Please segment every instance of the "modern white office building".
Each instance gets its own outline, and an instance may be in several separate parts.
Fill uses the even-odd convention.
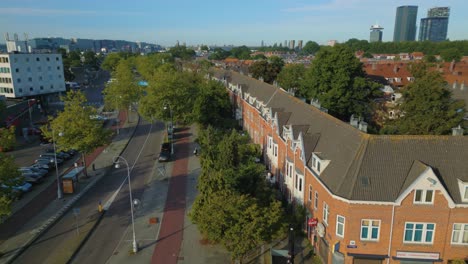
[[[63,64],[61,54],[46,54],[24,53],[6,53],[0,55],[0,94],[8,98],[16,98],[31,97],[62,92],[66,90],[64,75]]]

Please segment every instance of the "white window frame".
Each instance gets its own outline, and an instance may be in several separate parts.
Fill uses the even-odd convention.
[[[314,202],[314,209],[317,210],[318,208],[318,204],[319,196],[318,191],[315,191]]]
[[[420,244],[433,244],[435,235],[436,227],[436,223],[415,222],[405,222],[404,226],[403,239],[403,243]],[[416,225],[420,225],[423,224],[422,231],[421,241],[415,241],[414,239],[415,235]],[[407,224],[413,224],[413,232],[412,239],[409,241],[404,239],[406,239]],[[431,242],[426,242],[426,237],[428,232],[432,232]],[[428,225],[431,224],[435,227],[431,230],[427,229],[427,225]]]
[[[344,237],[345,229],[345,217],[340,215],[337,215],[336,222],[336,235],[340,237]],[[339,231],[339,227],[342,226],[342,232],[340,235]],[[340,221],[340,217],[341,219],[343,221]]]
[[[381,220],[371,219],[361,219],[361,226],[360,235],[360,239],[364,241],[378,241],[380,236],[380,230]],[[368,233],[367,237],[363,237],[363,235],[362,231],[364,224],[363,226],[364,221],[368,221],[369,225],[365,225],[365,228],[366,226],[368,230],[367,235]],[[372,232],[374,228],[374,223],[378,223],[377,230],[377,238],[372,238]]]
[[[308,201],[311,202],[313,197],[313,192],[312,185],[309,184],[309,188]]]
[[[454,223],[452,227],[452,233],[451,240],[451,244],[458,245],[468,245],[468,240],[465,242],[463,242],[464,235],[468,237],[468,223]],[[455,230],[455,225],[461,225],[460,229],[459,230]],[[454,241],[456,231],[458,233],[458,237],[457,241]]]
[[[464,189],[464,193],[462,199],[462,200],[467,201],[468,201],[468,185],[466,185],[462,188]]]
[[[328,225],[329,211],[329,207],[327,203],[325,201],[323,204],[323,220],[326,225]]]
[[[414,194],[414,198],[413,200],[414,204],[433,204],[434,200],[435,192],[435,190],[431,189],[415,189]],[[430,202],[426,201],[428,191],[432,193],[431,201]],[[421,201],[417,201],[416,198],[417,196],[417,192],[421,192],[421,197],[420,195]]]

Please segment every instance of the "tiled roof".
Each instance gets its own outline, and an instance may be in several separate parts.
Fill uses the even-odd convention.
[[[421,169],[419,162],[431,167],[444,185],[456,203],[461,203],[460,194],[457,183],[457,178],[468,183],[468,136],[407,136],[369,135],[309,105],[273,86],[243,75],[232,72],[232,83],[246,83],[249,87],[250,94],[266,103],[267,107],[281,109],[290,115],[286,122],[287,125],[299,126],[308,125],[304,140],[305,154],[308,162],[312,152],[323,153],[331,162],[321,174],[319,178],[334,194],[352,200],[394,202],[405,186],[409,186]]]

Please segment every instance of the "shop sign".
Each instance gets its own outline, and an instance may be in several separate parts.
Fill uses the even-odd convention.
[[[308,221],[308,226],[313,227],[317,226],[318,222],[318,219],[316,218],[310,218]]]
[[[440,256],[440,254],[439,253],[435,253],[417,252],[411,252],[397,251],[396,256],[398,258],[417,259],[436,260],[438,260]]]

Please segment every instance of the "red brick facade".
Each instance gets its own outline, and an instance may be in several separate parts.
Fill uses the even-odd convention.
[[[447,192],[433,184],[432,202],[425,204],[415,204],[415,189],[419,185],[426,184],[430,174],[422,174],[407,191],[399,196],[399,200],[392,202],[347,200],[331,193],[320,179],[320,173],[304,163],[304,153],[301,153],[301,144],[296,144],[295,152],[292,148],[294,138],[285,138],[278,133],[283,130],[276,127],[274,115],[263,113],[240,93],[238,84],[219,79],[226,85],[237,113],[237,117],[254,142],[261,145],[266,163],[275,180],[288,198],[304,204],[310,217],[317,218],[320,226],[324,227],[323,236],[319,236],[318,228],[306,228],[311,242],[323,259],[330,263],[359,263],[363,262],[386,263],[402,263],[423,261],[447,263],[456,259],[468,259],[468,243],[454,244],[452,238],[454,223],[466,224],[468,238],[468,204],[454,204]],[[340,230],[341,234],[337,234],[337,220],[339,215],[341,221]],[[328,205],[328,218],[325,222],[324,210],[325,204]],[[292,164],[293,172],[288,168]],[[419,243],[426,239],[427,243]],[[409,239],[415,242],[404,241]],[[429,200],[429,194],[425,194]]]

